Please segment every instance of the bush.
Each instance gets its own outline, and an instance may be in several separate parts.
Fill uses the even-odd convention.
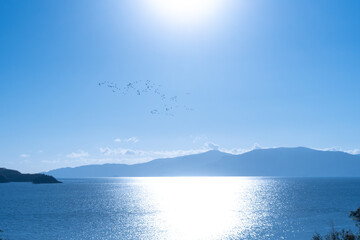
[[[325,235],[324,237],[319,234],[320,233],[315,233],[313,237],[312,236],[312,240],[360,240],[360,236],[359,233],[355,234],[350,230],[347,230],[343,229],[340,231],[336,231],[334,230],[336,229],[332,228],[331,232]],[[351,211],[349,217],[350,217],[352,221],[354,221],[356,226],[359,228],[359,231],[357,232],[360,232],[360,209],[359,207],[356,211]]]

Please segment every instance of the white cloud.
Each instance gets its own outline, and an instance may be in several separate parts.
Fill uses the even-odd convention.
[[[348,153],[353,154],[355,155],[360,154],[360,149],[355,149],[347,151]]]
[[[88,157],[89,155],[89,153],[82,150],[78,150],[80,151],[69,153],[71,154],[66,155],[67,158],[81,158]]]
[[[22,158],[27,158],[31,156],[28,154],[20,154],[21,159]]]
[[[120,143],[120,142],[135,143],[139,142],[139,139],[136,137],[129,137],[131,138],[123,139],[118,138],[114,139],[114,141]]]
[[[340,151],[344,152],[344,150],[339,147],[331,147],[329,148],[316,149],[315,147],[315,150],[326,151]]]
[[[130,142],[135,143],[139,142],[138,138],[136,137],[131,137],[127,139],[126,142]]]
[[[104,147],[106,148],[101,148],[99,149],[102,154],[106,156],[110,156],[127,155],[142,155],[143,153],[143,151],[129,149],[119,148],[114,148]]]
[[[336,151],[343,152],[355,155],[360,154],[360,149],[358,149],[346,150],[340,147],[332,147],[328,148],[318,149],[315,150],[326,151]]]
[[[221,148],[220,151],[223,152],[236,155],[251,151],[253,149],[249,149],[237,148],[229,149]]]
[[[183,150],[179,150],[161,151],[152,151],[151,153],[158,156],[166,158],[182,156],[193,154],[203,153],[204,152],[208,151],[208,149],[200,148],[202,149],[197,149]]]
[[[219,150],[220,146],[216,144],[211,142],[208,142],[204,144],[205,148],[213,150]]]
[[[260,149],[264,149],[263,148],[260,144],[256,143],[255,143],[252,148],[252,150]]]
[[[164,150],[156,151],[152,151],[138,150],[122,148],[115,148],[105,147],[99,149],[100,153],[104,155],[104,156],[113,157],[120,157],[123,159],[132,159],[137,161],[137,163],[139,159],[144,160],[150,160],[158,158],[167,158],[187,155],[199,153],[208,151],[210,149],[200,148],[202,149],[180,150],[172,150],[166,151],[168,150],[162,151]]]
[[[246,152],[252,151],[258,149],[265,149],[265,147],[263,147],[257,143],[256,143],[250,148],[236,148],[230,149],[221,147],[217,144],[212,142],[208,142],[204,144],[205,149],[209,150],[216,150],[227,153],[232,154],[239,155],[237,154],[242,154]]]

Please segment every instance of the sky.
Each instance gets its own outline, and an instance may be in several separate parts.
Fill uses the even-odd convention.
[[[67,0],[59,1],[37,0],[32,1],[14,0],[2,0],[0,6],[0,166],[28,172],[39,172],[62,167],[109,163],[138,163],[161,157],[171,157],[216,149],[237,154],[256,148],[301,146],[319,149],[334,149],[360,154],[360,93],[360,1],[308,0],[297,1],[279,0],[256,0],[252,1],[234,0],[143,0],[123,1]],[[147,80],[156,86],[166,97],[177,96],[178,107],[169,113],[151,114],[151,110],[162,108],[164,101],[152,92],[137,95],[133,90],[124,95],[98,83],[109,82],[125,88],[128,83]]]

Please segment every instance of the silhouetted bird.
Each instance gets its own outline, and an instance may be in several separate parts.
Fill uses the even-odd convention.
[[[178,100],[178,96],[173,96],[169,98],[160,89],[161,86],[155,84],[149,80],[144,81],[140,80],[138,81],[134,81],[128,83],[122,87],[120,87],[115,83],[107,81],[101,82],[97,84],[100,86],[105,86],[111,89],[113,93],[118,92],[124,95],[128,94],[132,91],[134,91],[136,95],[140,96],[142,92],[143,93],[153,94],[159,96],[161,101],[164,103],[162,109],[155,109],[150,111],[151,114],[160,114],[173,115],[169,113],[179,107]],[[183,105],[185,110],[193,110],[187,107]],[[190,93],[186,93],[187,95]]]

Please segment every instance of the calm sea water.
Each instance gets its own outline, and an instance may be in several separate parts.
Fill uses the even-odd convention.
[[[353,227],[353,223],[348,219],[348,212],[360,206],[360,178],[240,178],[198,178],[112,178],[90,179],[63,179],[64,184],[46,185],[36,185],[28,183],[18,183],[0,184],[0,227],[4,232],[0,234],[0,238],[12,240],[39,239],[43,240],[68,239],[84,239],[159,240],[164,239],[187,240],[244,239],[269,240],[290,239],[299,240],[310,239],[315,231],[323,233],[331,229],[332,224],[336,229]]]

